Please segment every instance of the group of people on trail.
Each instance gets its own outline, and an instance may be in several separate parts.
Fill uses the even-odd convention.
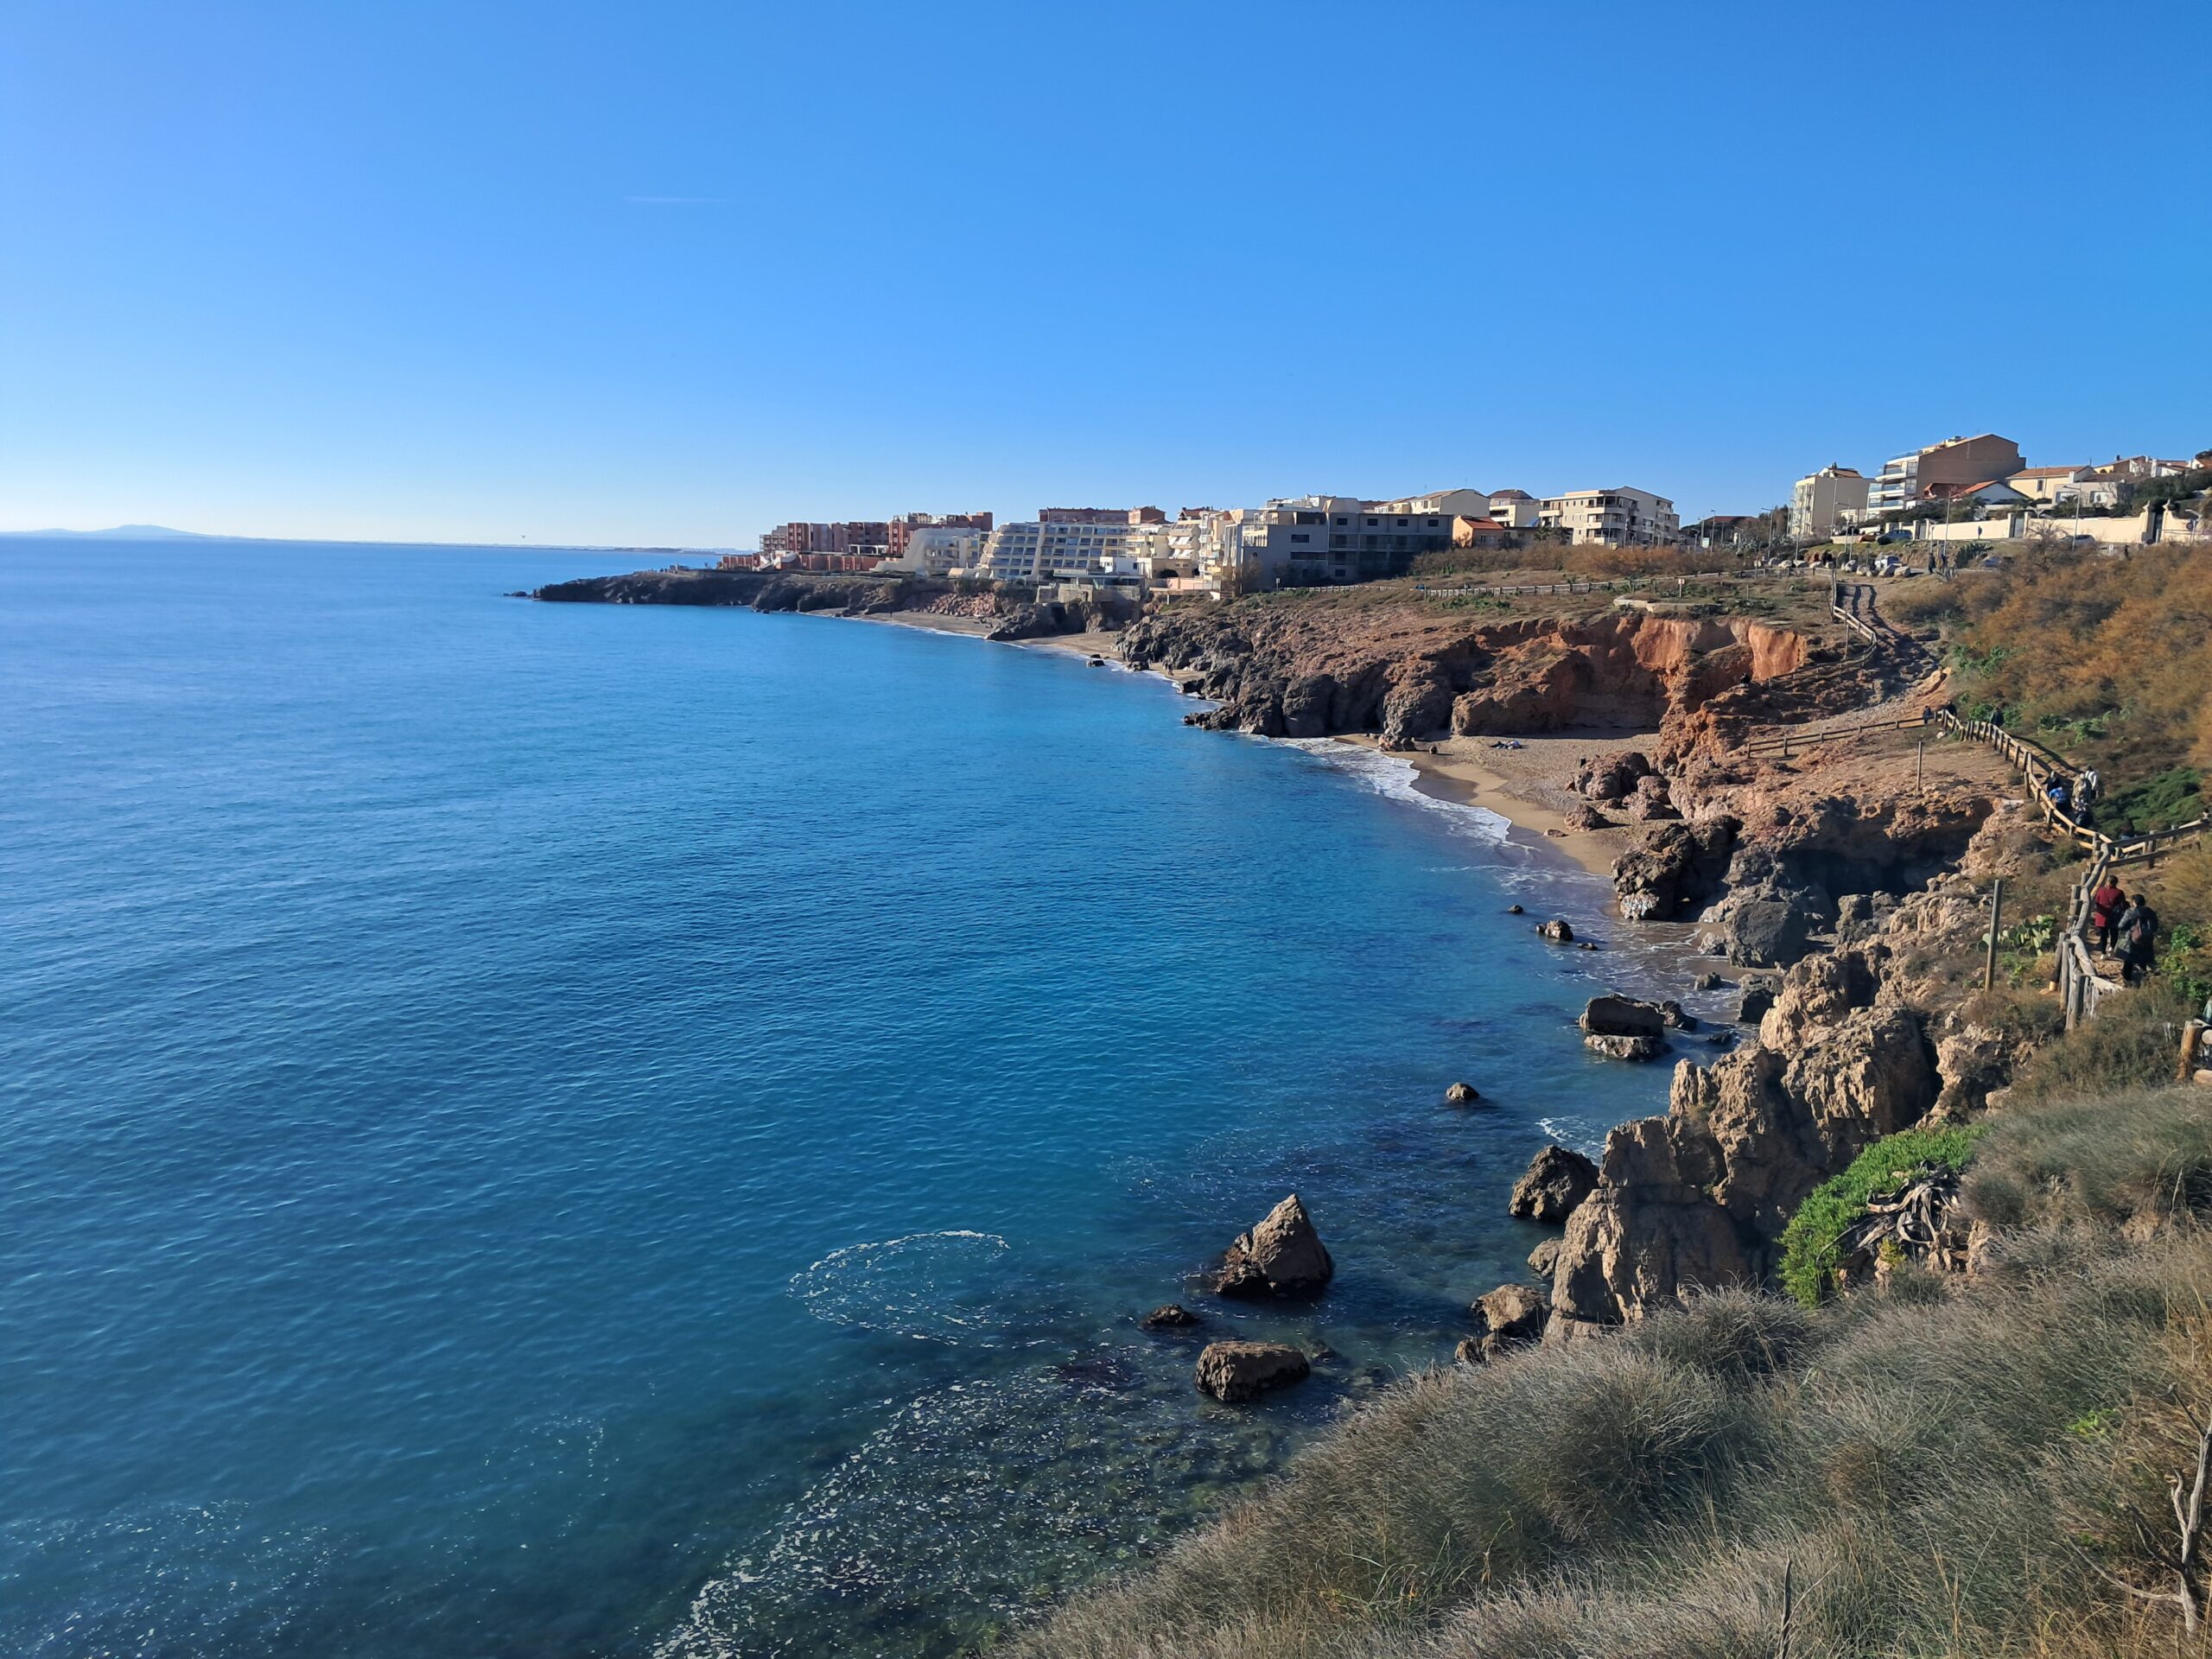
[[[2096,932],[2100,951],[2107,956],[2119,954],[2123,964],[2123,979],[2127,985],[2139,985],[2155,966],[2155,943],[2158,923],[2158,914],[2143,894],[2126,895],[2108,874],[2090,896],[2090,921]]]
[[[2084,828],[2092,826],[2094,805],[2101,789],[2101,779],[2094,768],[2086,768],[2070,781],[2062,774],[2053,772],[2044,793],[2052,808]]]

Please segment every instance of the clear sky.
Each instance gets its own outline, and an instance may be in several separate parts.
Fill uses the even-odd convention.
[[[2212,446],[2211,123],[2198,5],[1224,3],[1221,0],[811,1],[0,0],[0,529],[141,522],[260,535],[747,545],[775,521],[1052,505],[1251,505],[1274,494],[1637,484],[1675,497],[1685,518],[1771,505],[1801,473],[1986,429],[2017,438],[2033,464]]]

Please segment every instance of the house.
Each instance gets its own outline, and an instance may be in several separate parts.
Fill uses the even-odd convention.
[[[1624,485],[1608,489],[1576,492],[1542,499],[1539,505],[1539,526],[1564,531],[1572,543],[1611,545],[1671,543],[1680,532],[1680,519],[1670,499]]]
[[[1471,517],[1463,514],[1453,518],[1452,527],[1452,544],[1454,549],[1493,548],[1503,545],[1510,527],[1487,517]]]
[[[1490,497],[1484,493],[1469,488],[1457,488],[1368,504],[1367,511],[1391,516],[1452,516],[1487,517]]]
[[[2018,506],[2026,505],[2032,499],[2005,480],[1984,480],[1967,484],[1936,486],[1932,499],[1951,508],[1971,506],[1983,508]]]
[[[1826,540],[1865,512],[1868,503],[1869,481],[1855,469],[1834,463],[1796,482],[1789,513],[1789,533],[1793,539],[1806,541]]]

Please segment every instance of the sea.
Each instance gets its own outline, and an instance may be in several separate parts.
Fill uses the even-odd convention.
[[[1611,1124],[1662,1106],[1668,1074],[1587,1054],[1572,1023],[1606,984],[1681,994],[1675,942],[1607,919],[1605,886],[1488,813],[1423,796],[1405,762],[1341,743],[1277,743],[1192,728],[1170,684],[1060,652],[839,619],[721,609],[533,604],[512,591],[641,562],[609,551],[3,539],[0,563],[0,1650],[28,1659],[950,1655],[1018,1627],[1077,1588],[1142,1565],[1395,1379],[1450,1359],[1471,1297],[1515,1278],[1543,1232],[1504,1213],[1511,1182],[1550,1137],[1594,1148]],[[1302,1195],[1339,1268],[1309,1305],[1224,1306],[1194,1276],[1287,1192]],[[1303,1385],[1235,1408],[1193,1390],[1195,1339],[1147,1335],[1137,1318],[1173,1300],[1202,1314],[1200,1337],[1263,1336],[1328,1351]],[[1556,912],[1605,949],[1546,945],[1530,922]],[[1464,1078],[1490,1105],[1449,1110],[1444,1090]]]

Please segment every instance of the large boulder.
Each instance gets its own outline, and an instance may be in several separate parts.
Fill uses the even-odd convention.
[[[1310,1363],[1305,1353],[1287,1344],[1263,1341],[1229,1340],[1210,1343],[1199,1354],[1194,1373],[1198,1388],[1224,1402],[1239,1403],[1250,1401],[1262,1392],[1297,1382],[1310,1375]]]
[[[1555,1144],[1540,1149],[1515,1187],[1509,1201],[1509,1212],[1515,1217],[1547,1224],[1561,1224],[1597,1185],[1597,1167],[1592,1160],[1580,1153]]]
[[[1535,931],[1539,936],[1552,943],[1572,944],[1576,939],[1572,926],[1563,918],[1555,918],[1537,925]]]
[[[1672,920],[1688,906],[1706,904],[1719,891],[1730,865],[1738,825],[1735,818],[1717,815],[1687,823],[1665,823],[1615,861],[1612,871],[1619,913],[1630,919]]]
[[[1471,1109],[1484,1104],[1479,1093],[1472,1085],[1464,1082],[1456,1082],[1448,1086],[1445,1096],[1446,1103],[1455,1108]]]
[[[1786,889],[1768,886],[1731,895],[1716,918],[1725,924],[1727,958],[1735,964],[1756,967],[1788,967],[1803,959],[1809,950],[1813,931],[1827,920],[1832,910],[1823,896],[1810,889]]]
[[[1538,1341],[1543,1333],[1549,1309],[1543,1289],[1529,1285],[1506,1285],[1478,1298],[1470,1309],[1476,1325],[1475,1334],[1461,1342],[1456,1355],[1464,1363],[1487,1361],[1510,1348]]]
[[[1647,755],[1632,751],[1586,760],[1574,775],[1572,786],[1588,799],[1601,802],[1620,801],[1630,795],[1653,770]]]
[[[1238,1297],[1310,1294],[1324,1287],[1333,1275],[1333,1264],[1298,1195],[1293,1193],[1279,1203],[1258,1225],[1238,1237],[1227,1250],[1215,1287],[1220,1294]]]
[[[1780,980],[1769,976],[1748,976],[1742,983],[1736,1016],[1738,1023],[1757,1024],[1773,1006],[1780,988]]]
[[[1589,1001],[1578,1023],[1586,1033],[1600,1035],[1662,1037],[1667,1025],[1666,1014],[1660,1005],[1609,993]]]
[[[1664,779],[1655,773],[1641,778],[1625,802],[1624,811],[1632,821],[1645,822],[1675,819],[1680,816],[1673,804],[1669,785]]]
[[[1141,1327],[1147,1330],[1183,1330],[1195,1327],[1202,1322],[1198,1316],[1179,1305],[1172,1303],[1154,1308],[1140,1320]]]
[[[1546,1238],[1539,1243],[1529,1253],[1527,1258],[1528,1266],[1543,1281],[1549,1282],[1554,1274],[1562,1247],[1562,1241],[1557,1238]]]

